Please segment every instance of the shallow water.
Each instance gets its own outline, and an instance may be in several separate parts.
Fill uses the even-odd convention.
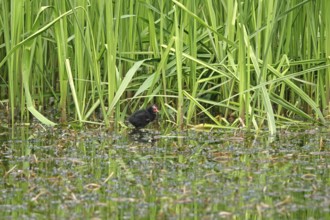
[[[0,131],[0,168],[2,176],[0,187],[0,216],[4,219],[102,219],[110,218],[127,219],[250,219],[254,218],[271,219],[330,219],[330,180],[329,175],[330,139],[329,128],[318,128],[290,131],[280,131],[276,137],[270,137],[266,134],[257,136],[242,131],[231,132],[215,131],[209,132],[187,131],[182,133],[148,130],[141,133],[132,133],[129,129],[119,133],[110,133],[103,129],[87,129],[76,130],[60,127],[50,129],[41,127],[34,128],[18,127],[11,131]]]

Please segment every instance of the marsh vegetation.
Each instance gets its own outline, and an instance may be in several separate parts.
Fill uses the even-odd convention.
[[[0,173],[0,216],[7,219],[220,219],[329,219],[329,153],[330,71],[329,67],[330,47],[330,0],[296,0],[280,1],[242,0],[113,0],[88,1],[84,0],[24,0],[18,1],[0,0]],[[127,123],[128,116],[152,103],[158,104],[159,111],[155,122],[138,132],[132,132]]]
[[[127,115],[151,102],[159,104],[162,119],[177,128],[200,126],[216,128],[244,128],[257,131],[266,129],[274,135],[278,127],[288,123],[323,123],[329,114],[330,92],[329,54],[330,46],[328,39],[330,16],[328,12],[330,8],[328,1],[295,0],[285,1],[223,1],[201,0],[173,1],[157,0],[135,1],[72,1],[68,0],[50,1],[1,1],[0,46],[1,93],[0,98],[2,109],[8,109],[8,124],[31,121],[32,117],[47,125],[76,121],[80,123],[100,123],[112,128],[122,125]],[[46,110],[52,104],[57,112],[52,118]]]

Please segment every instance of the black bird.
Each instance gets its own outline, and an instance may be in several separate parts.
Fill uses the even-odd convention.
[[[156,105],[152,105],[146,109],[139,110],[132,114],[128,119],[130,123],[138,129],[145,127],[146,125],[155,120],[156,116],[156,113],[159,112],[159,111]]]

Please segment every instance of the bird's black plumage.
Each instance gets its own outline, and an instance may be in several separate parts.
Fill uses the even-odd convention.
[[[156,116],[156,114],[158,111],[158,109],[156,105],[152,105],[146,109],[139,110],[132,114],[128,119],[130,123],[134,126],[139,129],[144,127],[151,122],[155,120]]]

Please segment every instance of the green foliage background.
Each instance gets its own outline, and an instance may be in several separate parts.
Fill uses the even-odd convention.
[[[133,1],[119,0],[111,1],[63,0],[49,1],[45,0],[23,1],[0,0],[0,108],[9,107],[10,122],[15,123],[15,114],[20,114],[19,120],[28,122],[30,113],[43,123],[51,125],[70,120],[67,116],[72,114],[77,121],[94,123],[93,114],[99,109],[107,126],[113,126],[124,120],[129,113],[152,102],[157,103],[162,110],[161,118],[181,128],[206,122],[196,127],[211,127],[215,128],[243,126],[258,130],[266,126],[273,135],[277,127],[286,123],[325,121],[325,116],[329,115],[330,87],[329,57],[330,51],[330,2],[326,0],[272,0],[268,1],[256,0],[147,0]],[[60,113],[59,118],[51,121],[43,111],[52,96]]]

